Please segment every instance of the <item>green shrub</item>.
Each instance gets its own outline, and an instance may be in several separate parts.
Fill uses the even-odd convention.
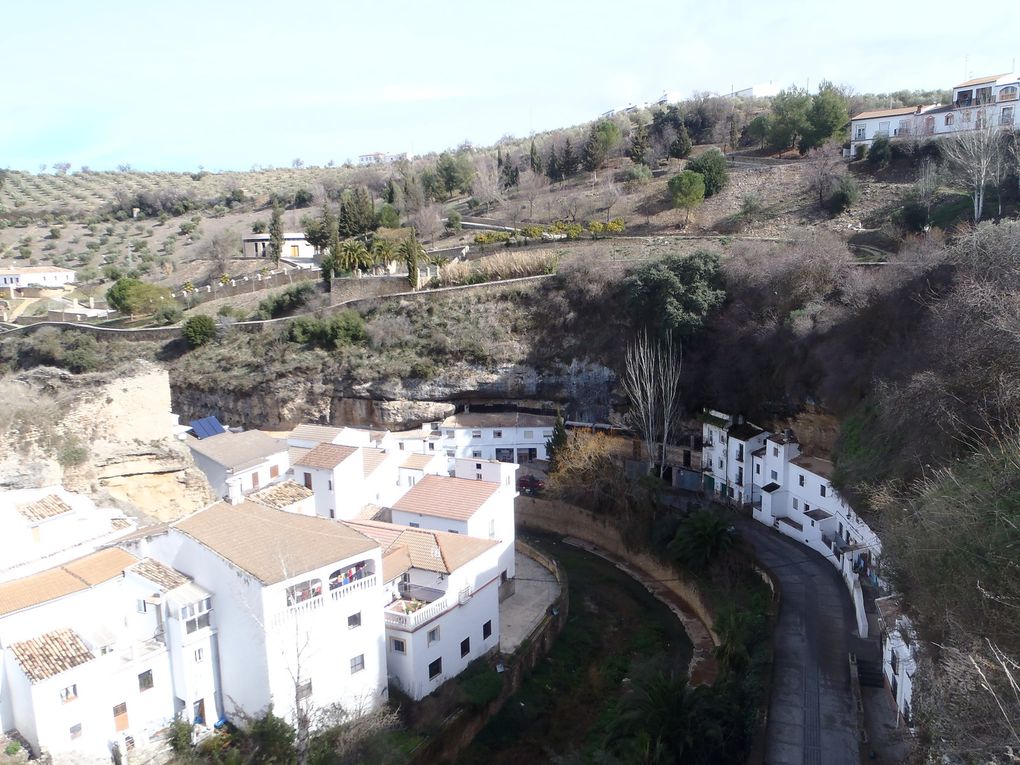
[[[887,167],[892,159],[892,145],[888,138],[882,137],[876,137],[867,153],[867,162],[874,168],[881,169]]]
[[[71,438],[64,443],[60,448],[57,455],[57,461],[63,467],[73,467],[83,464],[88,459],[89,453],[89,449],[76,438]]]
[[[212,317],[204,314],[200,314],[190,317],[184,324],[182,330],[183,335],[191,347],[195,348],[206,344],[215,338],[216,328],[215,322]]]
[[[721,151],[713,148],[696,158],[688,162],[686,169],[700,174],[704,177],[705,196],[710,197],[723,189],[728,182],[728,171],[726,158]]]
[[[379,226],[387,228],[398,228],[400,223],[400,216],[396,208],[386,202],[380,209],[377,217]]]
[[[501,676],[491,668],[467,678],[462,684],[466,703],[476,709],[483,707],[497,698],[502,690],[503,684]]]
[[[627,169],[625,176],[625,183],[631,186],[636,187],[644,185],[652,180],[653,175],[651,170],[646,164],[636,164]]]
[[[365,344],[367,335],[362,317],[354,310],[346,310],[326,318],[300,317],[289,324],[286,338],[290,341],[332,350],[344,346]]]
[[[183,315],[181,307],[175,303],[160,306],[153,314],[153,322],[159,325],[169,325],[174,324],[181,320]]]
[[[859,201],[860,195],[860,191],[857,183],[851,175],[843,175],[840,179],[827,204],[828,209],[834,214],[840,213],[850,208]]]
[[[453,231],[457,231],[461,230],[461,225],[462,221],[461,216],[457,211],[451,209],[447,215],[447,227]]]
[[[13,756],[19,753],[21,749],[21,744],[17,741],[11,741],[6,744],[4,751],[7,756]]]
[[[304,306],[315,292],[315,285],[307,282],[292,285],[277,295],[272,296],[260,302],[258,308],[258,313],[261,318],[276,318],[290,314]]]
[[[259,220],[254,222],[251,228],[252,233],[259,234],[266,233],[268,229],[267,222]]]

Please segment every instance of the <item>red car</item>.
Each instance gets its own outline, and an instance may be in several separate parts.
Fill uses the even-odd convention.
[[[517,484],[518,490],[527,494],[535,494],[545,489],[545,482],[536,476],[532,475],[524,475],[518,478]]]

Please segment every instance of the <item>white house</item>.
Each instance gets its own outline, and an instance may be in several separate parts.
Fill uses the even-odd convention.
[[[552,437],[557,417],[517,412],[466,412],[453,415],[440,422],[425,423],[420,432],[412,432],[393,437],[403,444],[402,450],[424,453],[442,452],[448,459],[448,468],[452,473],[456,458],[470,458],[522,464],[535,460],[547,460],[546,442]]]
[[[283,246],[280,258],[301,263],[311,263],[317,254],[313,245],[308,242],[303,232],[284,232],[283,237]],[[244,257],[259,258],[270,258],[270,234],[264,234],[251,234],[242,238],[242,249]]]
[[[751,502],[753,480],[751,454],[762,446],[768,434],[762,428],[744,421],[742,417],[732,417],[711,409],[703,418],[703,445],[702,462],[705,490],[724,498],[744,503]]]
[[[399,525],[465,535],[497,542],[501,582],[507,582],[515,576],[514,542],[515,538],[514,513],[514,499],[517,495],[514,476],[518,466],[506,463],[459,458],[456,462],[456,476],[427,475],[413,485],[391,508],[392,522]]]
[[[316,512],[319,516],[344,520],[357,517],[367,504],[387,504],[401,493],[398,483],[400,458],[397,454],[370,447],[357,447],[328,443],[321,443],[297,457],[293,469],[294,480],[314,492]]]
[[[24,267],[0,267],[0,288],[46,287],[61,288],[65,285],[75,283],[75,272],[69,269],[53,266],[26,266]]]
[[[283,479],[290,467],[288,447],[286,443],[257,430],[238,433],[228,431],[203,438],[188,438],[187,443],[197,466],[203,471],[217,496],[239,501],[244,494]]]
[[[339,704],[349,711],[374,709],[386,697],[383,613],[384,593],[380,579],[381,559],[379,543],[342,524],[325,519],[270,509],[246,500],[236,505],[221,502],[174,523],[167,532],[144,541],[150,554],[192,577],[195,583],[214,594],[183,614],[216,632],[222,693],[217,699],[225,714],[257,716],[272,704],[275,713],[294,722],[297,703],[311,708]],[[213,716],[206,699],[207,715]]]
[[[875,138],[882,137],[893,139],[934,136],[990,126],[1012,129],[1018,126],[1016,109],[1020,87],[1020,78],[1015,72],[971,79],[953,86],[953,102],[947,105],[932,104],[866,111],[853,116],[851,120],[850,147],[851,156],[855,156],[859,147],[870,148]]]
[[[875,603],[878,610],[881,629],[882,667],[884,681],[895,703],[900,721],[909,726],[913,724],[911,707],[913,678],[917,668],[917,637],[910,619],[903,614],[899,597],[894,595],[876,599]]]
[[[3,555],[0,559],[0,581],[29,574],[86,554],[127,534],[136,527],[137,522],[117,509],[97,507],[93,500],[86,496],[68,491],[58,486],[0,492],[0,538],[3,542]]]
[[[349,525],[380,542],[383,553],[382,561],[387,603],[384,610],[386,630],[386,660],[389,679],[416,701],[462,671],[474,660],[499,647],[499,592],[500,576],[499,543],[463,535],[370,521],[354,521]]]
[[[162,586],[150,580],[155,564],[141,562],[124,550],[109,548],[24,578],[0,584],[0,647],[3,658],[0,699],[0,723],[4,730],[18,730],[37,755],[44,749],[54,754],[73,753],[93,757],[109,757],[113,744],[123,751],[143,747],[174,718],[177,688],[170,660],[175,647],[168,624],[154,605]],[[178,586],[187,580],[160,566],[158,577],[173,576]],[[205,679],[212,684],[214,675],[210,672]]]
[[[288,479],[248,494],[247,499],[268,508],[310,516],[316,515],[316,511],[314,493],[308,488]]]

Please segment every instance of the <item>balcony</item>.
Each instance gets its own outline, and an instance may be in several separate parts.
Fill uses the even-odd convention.
[[[283,611],[276,614],[272,617],[272,624],[276,626],[300,615],[318,611],[328,605],[345,599],[353,595],[373,589],[377,586],[377,578],[374,574],[370,574],[347,584],[332,588],[325,594],[320,594],[289,606]]]
[[[403,594],[384,608],[384,619],[386,626],[409,631],[413,631],[445,612],[468,601],[474,592],[469,584],[456,593],[443,592],[429,588],[417,588],[418,594],[439,595],[436,599],[430,602]]]

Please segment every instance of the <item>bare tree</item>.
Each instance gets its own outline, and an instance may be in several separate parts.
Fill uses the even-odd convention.
[[[973,196],[973,217],[975,224],[981,220],[984,204],[985,188],[993,176],[993,172],[1001,146],[997,130],[987,120],[982,126],[972,130],[961,131],[945,139],[941,146],[942,150],[954,179]]]
[[[427,239],[433,243],[437,235],[441,232],[442,228],[441,209],[439,205],[434,203],[426,206],[415,212],[411,219],[412,225],[419,236],[423,239]]]
[[[471,192],[476,201],[485,206],[485,212],[489,211],[491,205],[500,202],[503,197],[500,182],[499,170],[494,159],[486,154],[477,158],[475,164],[475,175],[471,182]]]
[[[621,190],[614,180],[612,170],[607,170],[600,181],[598,190],[601,204],[604,209],[607,222],[610,218],[612,208],[616,205],[622,194]]]
[[[810,151],[805,164],[805,181],[806,189],[811,193],[817,194],[819,207],[823,209],[827,197],[829,197],[835,189],[843,170],[843,163],[831,144],[828,144]]]
[[[631,420],[644,439],[648,457],[648,472],[651,472],[657,459],[660,465],[659,476],[663,477],[665,470],[665,449],[680,421],[680,378],[682,363],[679,349],[675,347],[671,334],[666,334],[662,340],[657,342],[650,339],[647,334],[643,334],[630,345],[627,351],[623,385],[631,406]]]
[[[925,211],[925,219],[926,227],[930,222],[930,214],[941,187],[943,176],[940,166],[933,159],[927,158],[921,161],[915,188],[917,202]]]
[[[531,170],[525,170],[521,172],[518,184],[518,189],[523,197],[529,202],[529,220],[534,220],[534,203],[537,198],[547,187],[549,182],[547,177],[543,174],[535,172]]]

